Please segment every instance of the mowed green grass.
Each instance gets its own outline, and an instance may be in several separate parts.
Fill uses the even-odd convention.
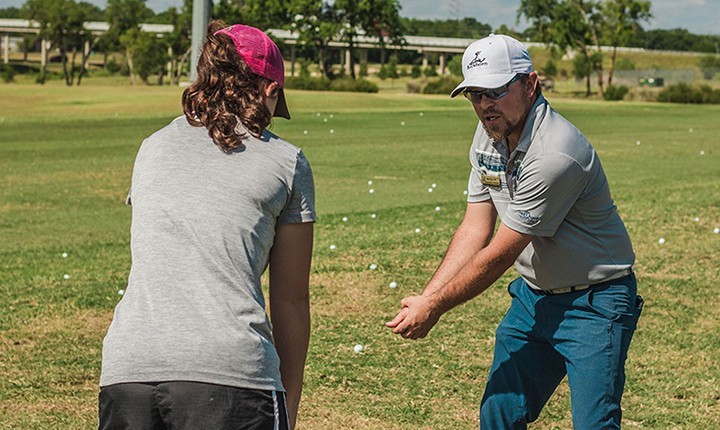
[[[420,291],[434,270],[462,216],[469,163],[467,155],[476,120],[467,102],[438,96],[288,92],[293,121],[276,120],[274,131],[302,148],[310,159],[316,179],[318,218],[312,280],[313,329],[299,429],[476,429],[477,411],[492,356],[494,330],[510,301],[504,288],[514,275],[511,271],[483,295],[445,315],[427,339],[413,343],[394,336],[382,323],[392,318],[403,296]],[[129,240],[130,208],[124,205],[135,153],[142,139],[180,114],[180,88],[80,86],[0,85],[0,429],[89,429],[95,427],[101,342],[125,284],[130,263]],[[595,102],[551,99],[555,107],[588,135],[603,160],[617,204],[634,240],[639,288],[647,303],[630,351],[624,406],[624,427],[650,429],[717,429],[720,425],[720,294],[718,289],[720,236],[712,231],[720,225],[720,107]],[[571,429],[569,391],[563,382],[532,429]],[[355,343],[366,347],[361,355],[353,352]]]

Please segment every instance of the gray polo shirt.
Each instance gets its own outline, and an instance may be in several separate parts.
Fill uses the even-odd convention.
[[[517,148],[510,154],[506,140],[495,142],[489,137],[479,122],[470,151],[471,171],[468,188],[468,203],[492,200],[502,222],[512,230],[536,236],[516,260],[515,267],[524,279],[533,287],[546,290],[598,283],[621,276],[633,265],[635,257],[629,236],[611,197],[607,179],[597,154],[583,134],[568,121],[550,107],[545,98],[541,95],[531,110]]]
[[[183,380],[265,390],[282,390],[278,356],[275,348],[260,279],[268,264],[276,227],[281,224],[311,222],[315,220],[313,177],[308,162],[299,149],[268,131],[259,139],[250,137],[241,148],[229,154],[223,153],[208,136],[206,128],[190,126],[183,115],[146,139],[138,152],[133,171],[131,190],[132,214],[131,241],[132,265],[125,294],[115,309],[114,317],[103,344],[101,387],[117,383]]]

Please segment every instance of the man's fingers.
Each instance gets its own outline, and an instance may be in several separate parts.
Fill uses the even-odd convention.
[[[392,328],[395,327],[402,321],[403,321],[407,313],[406,308],[402,308],[395,317],[392,321],[386,323],[386,327],[387,326]]]

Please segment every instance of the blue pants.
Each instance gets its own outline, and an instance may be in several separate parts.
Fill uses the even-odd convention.
[[[510,284],[511,307],[497,329],[494,359],[480,409],[480,428],[486,430],[527,429],[527,424],[536,420],[541,410],[563,378],[567,373],[571,396],[573,426],[575,430],[619,429],[621,420],[621,400],[625,379],[624,365],[629,345],[642,309],[642,298],[638,295],[634,273],[622,278],[596,285],[588,289],[559,295],[550,295],[531,289],[521,277]]]

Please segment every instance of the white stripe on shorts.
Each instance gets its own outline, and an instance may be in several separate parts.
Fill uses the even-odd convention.
[[[279,411],[279,405],[278,401],[277,392],[276,391],[272,391],[273,402],[274,408],[274,430],[280,430],[279,427],[280,420]]]

